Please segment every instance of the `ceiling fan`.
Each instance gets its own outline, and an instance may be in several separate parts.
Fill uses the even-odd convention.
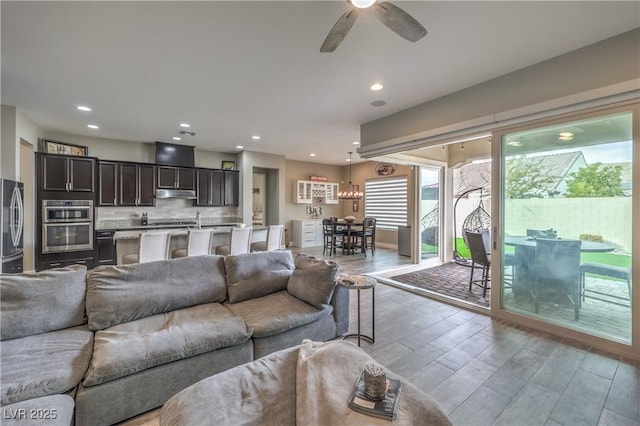
[[[375,5],[375,12],[377,17],[383,24],[402,37],[409,41],[414,42],[419,40],[427,34],[427,30],[415,19],[403,10],[391,3],[383,1],[379,3],[375,0],[346,0],[354,7],[342,15],[330,31],[323,43],[320,49],[320,53],[329,53],[334,51],[344,39],[357,19],[358,13],[358,9],[363,9]]]

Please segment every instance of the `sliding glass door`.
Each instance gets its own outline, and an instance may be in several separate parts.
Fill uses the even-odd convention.
[[[442,220],[441,197],[442,199],[441,189],[442,167],[434,167],[420,166],[420,180],[419,209],[420,225],[419,229],[420,259],[440,258],[440,241]]]
[[[631,343],[633,302],[632,264],[633,178],[633,111],[615,110],[581,119],[568,120],[533,128],[526,128],[499,134],[501,179],[500,238],[498,242],[501,255],[500,308],[506,311],[622,343]]]

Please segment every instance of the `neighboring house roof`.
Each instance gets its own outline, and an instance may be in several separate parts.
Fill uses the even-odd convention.
[[[577,162],[585,166],[586,164],[584,157],[581,151],[570,152],[528,157],[533,161],[540,162],[542,173],[555,178],[548,185],[545,192],[552,192],[556,191],[561,182],[568,178],[567,174],[572,170]],[[454,170],[454,194],[457,198],[466,191],[475,188],[485,188],[489,190],[491,179],[491,161],[486,162],[468,163]]]

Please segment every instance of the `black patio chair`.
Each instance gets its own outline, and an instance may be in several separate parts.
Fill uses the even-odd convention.
[[[486,298],[486,293],[488,288],[490,264],[490,257],[487,253],[483,236],[481,232],[476,232],[466,231],[467,243],[468,244],[471,256],[471,270],[469,282],[469,291],[471,291],[474,284],[483,288],[482,298]],[[479,280],[474,280],[474,273],[476,266],[482,267],[482,278]]]

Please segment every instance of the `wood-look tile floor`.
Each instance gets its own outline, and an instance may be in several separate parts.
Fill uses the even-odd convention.
[[[615,357],[541,333],[512,326],[484,315],[452,306],[400,289],[381,284],[375,288],[375,343],[362,342],[362,348],[391,370],[402,375],[437,400],[456,425],[640,425],[640,363]],[[409,264],[409,260],[390,250],[378,249],[375,256],[333,256],[340,265],[340,272],[355,273],[371,273]],[[362,333],[371,335],[371,298],[369,289],[361,292]],[[150,426],[158,424],[158,409],[123,423],[129,426]],[[356,331],[355,291],[351,300],[352,322],[350,331]],[[322,256],[322,250],[312,249],[293,249],[294,253],[301,252]]]

